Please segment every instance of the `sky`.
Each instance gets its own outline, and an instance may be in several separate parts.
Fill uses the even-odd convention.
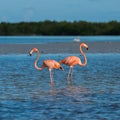
[[[13,22],[11,23],[18,22],[24,22],[22,21],[29,22],[37,22],[46,20],[57,21],[79,21],[98,22],[108,22],[113,20],[120,21],[120,0],[0,0],[0,22]]]

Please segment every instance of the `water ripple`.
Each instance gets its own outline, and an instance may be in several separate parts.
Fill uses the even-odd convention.
[[[71,85],[67,85],[66,77],[67,77],[69,67],[63,65],[65,71],[58,71],[54,70],[53,72],[54,74],[55,86],[53,87],[50,86],[49,73],[47,69],[40,71],[35,70],[33,66],[34,56],[30,59],[27,55],[12,55],[0,56],[0,66],[1,70],[0,81],[0,119],[3,120],[35,120],[33,119],[40,120],[38,119],[47,120],[58,120],[60,119],[65,120],[69,119],[70,120],[118,120],[120,119],[119,112],[120,114],[120,86],[119,88],[120,82],[120,77],[119,73],[120,69],[120,64],[119,60],[120,58],[120,54],[87,54],[88,61],[88,65],[85,67],[75,66],[73,73],[73,82]],[[48,58],[53,58],[59,61],[61,59],[67,55],[58,54],[60,55],[54,55],[50,54]],[[42,56],[39,65],[41,65],[41,61],[47,58],[47,54]],[[79,56],[78,54],[75,55]]]

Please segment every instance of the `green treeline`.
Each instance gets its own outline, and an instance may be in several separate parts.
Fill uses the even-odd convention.
[[[72,22],[62,21],[61,22],[53,21],[45,20],[47,21],[37,22],[26,22],[12,23],[8,23],[4,22],[0,23],[0,35],[120,35],[120,22],[114,21],[98,23],[96,22],[76,21]]]

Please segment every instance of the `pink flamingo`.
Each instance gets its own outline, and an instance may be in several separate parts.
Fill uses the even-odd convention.
[[[85,66],[87,63],[87,59],[82,49],[82,47],[85,47],[88,51],[88,45],[84,43],[81,43],[80,46],[80,51],[84,58],[84,62],[82,63],[79,57],[75,56],[69,56],[59,62],[60,64],[64,64],[70,66],[70,67],[67,78],[69,84],[69,80],[72,80],[72,70],[75,65]]]
[[[63,68],[60,64],[60,63],[54,60],[44,60],[42,66],[40,67],[37,66],[37,63],[39,59],[40,55],[40,53],[38,49],[37,48],[33,48],[30,52],[29,55],[30,53],[30,57],[34,51],[37,55],[36,59],[34,63],[34,67],[38,70],[41,70],[47,67],[50,73],[50,85],[52,85],[53,87],[54,84],[52,72],[52,69],[59,69],[63,70]]]

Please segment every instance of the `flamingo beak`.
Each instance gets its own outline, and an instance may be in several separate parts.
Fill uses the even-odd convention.
[[[86,49],[88,50],[88,46]]]
[[[63,70],[65,69],[61,66],[60,69]]]
[[[29,53],[30,56],[33,56],[31,55],[33,54]]]

